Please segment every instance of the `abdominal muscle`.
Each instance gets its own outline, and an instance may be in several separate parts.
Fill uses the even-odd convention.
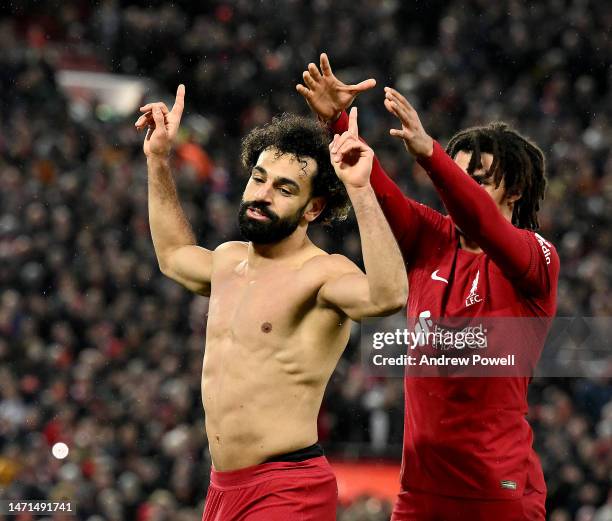
[[[294,338],[287,338],[278,346],[272,341],[249,346],[230,338],[214,338],[209,329],[202,378],[202,394],[206,420],[206,429],[214,468],[219,471],[233,470],[259,464],[271,457],[304,448],[317,442],[317,418],[325,386],[337,361],[337,357],[329,357],[336,350],[328,344],[325,360],[316,354],[322,351],[321,346],[308,346]]]

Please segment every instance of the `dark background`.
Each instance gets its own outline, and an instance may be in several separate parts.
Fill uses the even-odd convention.
[[[95,102],[86,110],[75,110],[58,86],[55,73],[63,69],[99,70],[154,80],[170,101],[179,81],[187,85],[186,112],[174,168],[182,202],[201,244],[210,248],[236,237],[236,209],[244,183],[238,160],[239,139],[280,111],[308,112],[294,88],[307,64],[326,50],[336,73],[348,83],[375,76],[379,86],[359,99],[360,130],[378,154],[390,175],[414,198],[440,209],[431,184],[387,131],[396,124],[382,106],[384,84],[394,85],[414,103],[427,130],[444,144],[456,130],[502,118],[536,141],[547,155],[549,186],[540,218],[542,235],[556,245],[561,258],[558,315],[611,317],[612,189],[611,3],[603,0],[484,1],[413,2],[362,0],[183,2],[73,2],[3,2],[0,10],[0,485],[3,497],[50,498],[69,493],[79,504],[79,520],[200,520],[210,465],[199,395],[207,299],[191,295],[159,274],[148,229],[145,163],[133,116],[123,118]],[[553,521],[602,521],[612,519],[609,490],[612,467],[612,389],[609,370],[599,379],[537,379],[531,384],[529,417],[548,483],[548,516]],[[401,379],[367,379],[358,360],[358,328],[328,388],[319,420],[320,439],[329,454],[345,459],[400,458],[403,414]],[[360,260],[360,245],[353,221],[330,230],[313,227],[310,236],[323,248]],[[352,521],[388,519],[389,504],[367,499],[343,507],[339,519]],[[54,460],[48,447],[63,440],[72,448],[67,460]]]

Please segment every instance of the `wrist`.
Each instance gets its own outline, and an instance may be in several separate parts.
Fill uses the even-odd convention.
[[[343,111],[341,110],[336,112],[335,112],[330,116],[332,117],[325,117],[321,114],[317,114],[319,121],[328,126],[330,126],[334,124],[339,120],[341,116]]]
[[[351,200],[359,198],[368,197],[375,195],[374,191],[369,181],[365,185],[354,185],[345,183],[345,188],[349,197]]]
[[[160,154],[150,153],[146,155],[147,164],[154,165],[169,165],[170,154]]]
[[[433,154],[434,148],[434,141],[432,137],[428,135],[427,134],[423,148],[420,154],[419,155],[420,158],[427,159],[431,158]]]
[[[342,114],[343,110],[338,110],[338,111],[334,113],[330,119],[328,120],[328,124],[331,124],[329,125],[336,123],[340,118]]]

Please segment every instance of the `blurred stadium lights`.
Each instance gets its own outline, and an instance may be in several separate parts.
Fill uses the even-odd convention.
[[[136,114],[144,95],[154,89],[155,85],[151,80],[130,76],[114,74],[73,70],[61,70],[56,73],[56,80],[70,101],[70,115],[80,122],[94,112],[99,119],[105,120],[132,115]]]

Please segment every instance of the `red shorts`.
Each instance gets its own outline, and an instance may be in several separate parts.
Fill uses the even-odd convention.
[[[545,494],[532,490],[521,498],[514,500],[488,500],[457,498],[415,491],[402,490],[398,496],[392,515],[391,521],[545,521]]]
[[[211,471],[211,481],[208,491],[202,521],[286,521],[290,520],[311,521],[335,521],[338,495],[335,476],[326,458],[322,456],[298,462],[272,462],[227,472]]]

